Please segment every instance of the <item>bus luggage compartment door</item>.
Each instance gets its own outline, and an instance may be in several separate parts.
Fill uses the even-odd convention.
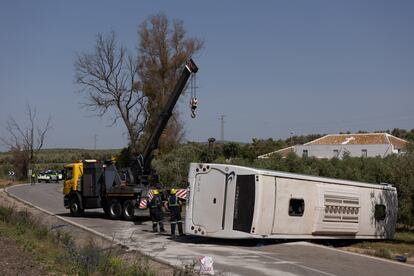
[[[202,226],[208,233],[212,233],[222,229],[225,207],[225,198],[226,174],[220,171],[213,169],[207,173],[196,175],[196,181],[193,205],[193,222],[195,225]]]

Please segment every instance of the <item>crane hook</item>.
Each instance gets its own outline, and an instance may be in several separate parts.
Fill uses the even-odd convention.
[[[195,118],[196,117],[196,113],[195,113],[197,106],[198,102],[196,97],[192,97],[190,100],[191,117],[191,118]]]

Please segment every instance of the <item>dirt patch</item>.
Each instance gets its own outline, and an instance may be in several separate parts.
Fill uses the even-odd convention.
[[[24,251],[24,249],[14,241],[4,237],[0,236],[0,267],[3,275],[45,275],[48,273],[45,268],[41,267],[43,266],[35,261],[34,262],[34,257]]]
[[[10,186],[14,184],[18,184],[18,182],[16,181],[11,181],[10,179],[6,179],[0,178],[0,188],[2,188]]]

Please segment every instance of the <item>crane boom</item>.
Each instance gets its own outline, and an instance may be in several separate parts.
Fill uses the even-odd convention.
[[[191,75],[192,74],[197,72],[198,68],[192,59],[188,59],[186,64],[178,81],[175,86],[173,91],[170,95],[166,104],[163,108],[163,110],[159,113],[159,117],[156,124],[154,129],[149,138],[143,152],[140,157],[139,161],[141,168],[141,175],[151,175],[151,163],[153,158],[153,154],[154,150],[158,148],[158,144],[162,133],[167,125],[168,121],[172,115],[172,112],[177,102],[179,97],[184,89],[187,82]]]

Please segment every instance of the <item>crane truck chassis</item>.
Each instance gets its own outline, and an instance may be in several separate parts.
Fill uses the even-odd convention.
[[[65,208],[69,209],[72,216],[81,216],[85,209],[89,209],[102,208],[107,215],[113,219],[119,219],[132,220],[134,217],[134,210],[139,207],[141,200],[145,200],[148,192],[158,179],[151,166],[154,150],[158,148],[158,143],[161,135],[166,126],[179,97],[191,75],[197,72],[198,68],[191,58],[186,64],[166,104],[163,109],[159,114],[159,118],[152,132],[142,153],[132,161],[130,167],[121,170],[117,168],[112,160],[101,162],[94,160],[87,160],[65,165],[65,178],[63,191]]]

